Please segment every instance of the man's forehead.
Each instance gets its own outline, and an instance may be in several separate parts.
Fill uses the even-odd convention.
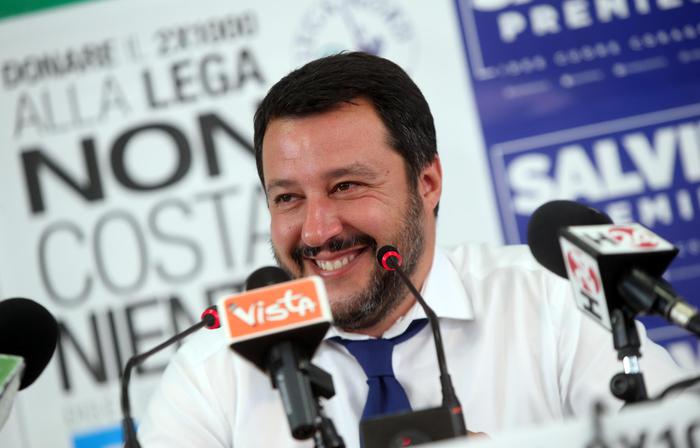
[[[345,174],[374,175],[380,162],[390,161],[395,156],[399,159],[403,158],[400,153],[393,148],[388,131],[372,105],[365,101],[358,104],[349,104],[323,113],[301,117],[282,117],[271,120],[262,143],[262,162],[267,187],[272,186],[272,179],[292,177],[301,171],[317,176],[334,177]]]
[[[377,168],[367,163],[358,160],[347,165],[335,167],[330,167],[320,173],[318,177],[322,180],[329,181],[341,178],[347,176],[351,176],[367,180],[373,180],[379,177],[380,173]],[[288,177],[272,177],[267,180],[266,191],[275,188],[287,188],[298,185],[304,181],[304,178],[300,179],[294,176]]]

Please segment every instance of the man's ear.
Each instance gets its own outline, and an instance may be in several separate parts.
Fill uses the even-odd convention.
[[[442,189],[442,169],[439,157],[436,155],[432,162],[421,170],[418,181],[418,191],[425,207],[431,214],[439,202]]]

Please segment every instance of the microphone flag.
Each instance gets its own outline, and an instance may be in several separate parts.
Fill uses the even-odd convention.
[[[324,284],[319,276],[312,276],[251,290],[240,294],[225,297],[218,302],[218,309],[222,327],[231,347],[262,370],[266,370],[265,350],[261,350],[285,339],[297,343],[301,353],[310,359],[333,321]]]
[[[0,429],[8,418],[12,407],[12,403],[20,387],[21,376],[24,369],[24,362],[23,358],[19,356],[0,354]]]
[[[610,224],[601,225],[575,226],[562,229],[559,238],[564,264],[573,289],[574,296],[579,309],[588,315],[605,328],[611,331],[610,309],[620,308],[623,304],[617,288],[620,279],[634,267],[642,270],[653,277],[660,277],[679,250],[670,243],[639,224],[614,225]]]

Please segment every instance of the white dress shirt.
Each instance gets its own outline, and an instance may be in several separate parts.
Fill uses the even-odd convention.
[[[611,334],[576,309],[569,284],[538,266],[524,246],[492,247],[467,243],[448,252],[437,250],[422,293],[439,318],[448,366],[458,396],[462,404],[468,429],[495,436],[502,431],[589,413],[596,399],[602,399],[612,410],[622,406],[608,391],[609,381],[622,367],[613,348]],[[201,332],[181,348],[166,370],[138,434],[143,448],[210,447],[312,447],[314,442],[293,440],[278,392],[271,387],[270,378],[228,349],[222,332]],[[339,335],[352,340],[367,337],[331,328],[312,361],[332,375],[337,395],[323,404],[348,447],[359,447],[358,424],[367,396],[366,377],[361,367],[345,348],[327,338]],[[414,410],[441,405],[441,393],[434,342],[428,325],[414,337],[394,347],[392,363],[397,378],[404,387]],[[643,342],[641,363],[650,396],[685,375],[662,348],[647,340],[641,325]],[[414,319],[426,316],[417,304],[383,335],[388,338],[401,334]]]

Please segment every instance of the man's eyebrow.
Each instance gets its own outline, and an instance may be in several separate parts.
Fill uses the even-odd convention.
[[[332,170],[324,174],[324,178],[329,179],[334,179],[348,175],[358,176],[371,179],[376,177],[380,174],[376,170],[369,166],[360,162],[356,162],[350,165]]]
[[[266,191],[269,191],[274,188],[278,188],[287,189],[297,185],[297,182],[287,179],[272,179],[266,186]]]
[[[347,166],[334,169],[322,174],[323,178],[327,180],[331,180],[350,175],[353,176],[358,176],[365,179],[373,179],[379,176],[379,172],[367,165],[360,162],[356,162]],[[274,188],[290,189],[297,186],[299,182],[289,179],[271,179],[266,186],[266,190],[269,191]]]

